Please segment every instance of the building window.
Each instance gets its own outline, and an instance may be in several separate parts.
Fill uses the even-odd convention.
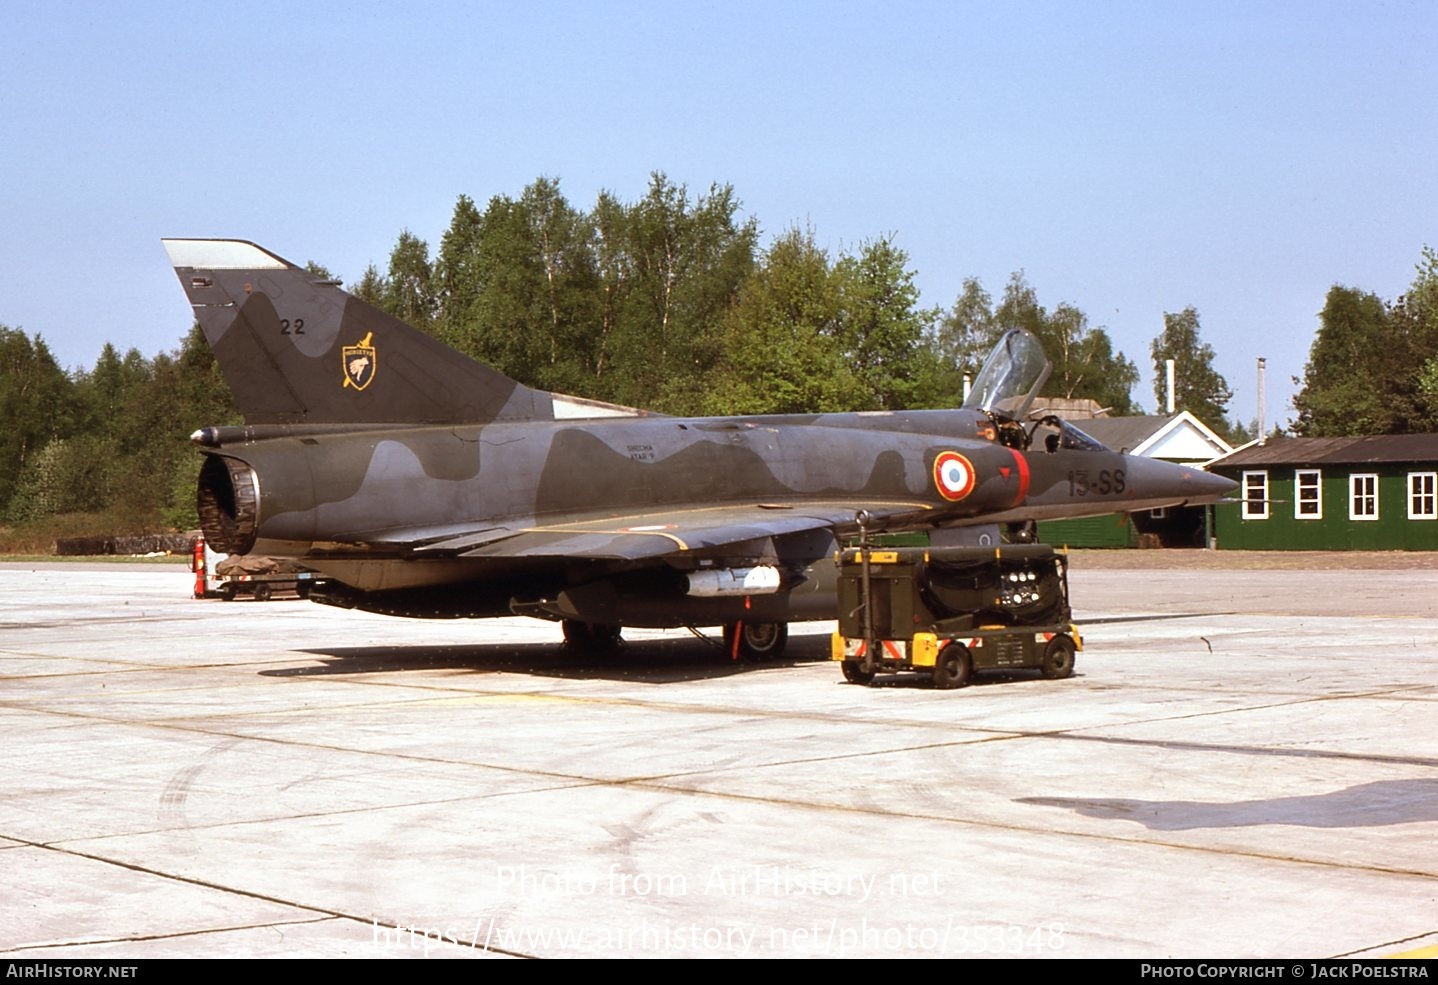
[[[1242,473],[1243,498],[1242,503],[1242,518],[1246,520],[1269,518],[1268,493],[1268,473],[1264,471],[1247,471]]]
[[[1295,519],[1322,519],[1321,480],[1321,470],[1295,470]]]
[[[1351,474],[1350,479],[1350,520],[1379,520],[1378,493],[1378,476],[1374,474]]]
[[[1435,486],[1438,486],[1438,473],[1430,472],[1409,473],[1408,478],[1409,501],[1408,512],[1408,519],[1438,519],[1438,496],[1435,496]]]

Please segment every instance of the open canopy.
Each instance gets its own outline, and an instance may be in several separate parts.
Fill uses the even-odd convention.
[[[1051,372],[1052,364],[1045,355],[1041,343],[1032,333],[1023,329],[1011,329],[1002,335],[974,382],[963,407],[999,414],[1020,421]]]

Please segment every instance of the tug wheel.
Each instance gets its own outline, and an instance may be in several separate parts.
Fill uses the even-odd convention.
[[[1047,645],[1040,668],[1042,676],[1047,679],[1061,679],[1071,676],[1075,662],[1075,648],[1073,642],[1067,635],[1057,634]]]
[[[932,673],[933,685],[940,689],[953,689],[968,685],[972,670],[972,661],[968,649],[959,643],[953,642],[939,651]]]

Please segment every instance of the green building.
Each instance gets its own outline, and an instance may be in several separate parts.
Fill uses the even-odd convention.
[[[1239,499],[1214,506],[1214,534],[1220,549],[1308,550],[1438,550],[1438,433],[1358,437],[1273,439],[1245,446],[1209,464],[1209,470],[1240,482]]]

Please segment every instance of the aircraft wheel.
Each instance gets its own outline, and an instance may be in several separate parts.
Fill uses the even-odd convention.
[[[622,644],[622,626],[615,624],[609,624],[591,623],[590,628],[591,648],[607,651],[615,649]]]
[[[587,648],[590,640],[589,629],[589,624],[578,620],[567,620],[561,620],[561,626],[565,643],[568,647],[577,648]]]
[[[272,590],[270,585],[266,583],[259,583],[254,586],[253,595],[255,600],[261,602],[269,601],[272,594]]]
[[[622,641],[622,627],[617,625],[585,622],[581,620],[565,619],[561,623],[566,645],[574,649],[592,652],[602,652],[612,650],[618,647]]]
[[[1075,662],[1075,648],[1073,642],[1067,635],[1057,634],[1047,645],[1040,668],[1042,676],[1047,679],[1061,679],[1071,676]]]
[[[968,684],[972,669],[971,657],[966,647],[954,641],[939,652],[933,671],[933,685],[940,689],[951,689],[963,687]]]
[[[728,624],[724,628],[723,638],[725,653],[738,658],[753,661],[762,661],[778,657],[786,647],[788,631],[786,623],[758,623],[741,622]]]
[[[841,670],[846,681],[856,684],[867,685],[871,683],[876,676],[874,672],[865,672],[862,668],[862,662],[857,660],[846,660],[841,662]]]

